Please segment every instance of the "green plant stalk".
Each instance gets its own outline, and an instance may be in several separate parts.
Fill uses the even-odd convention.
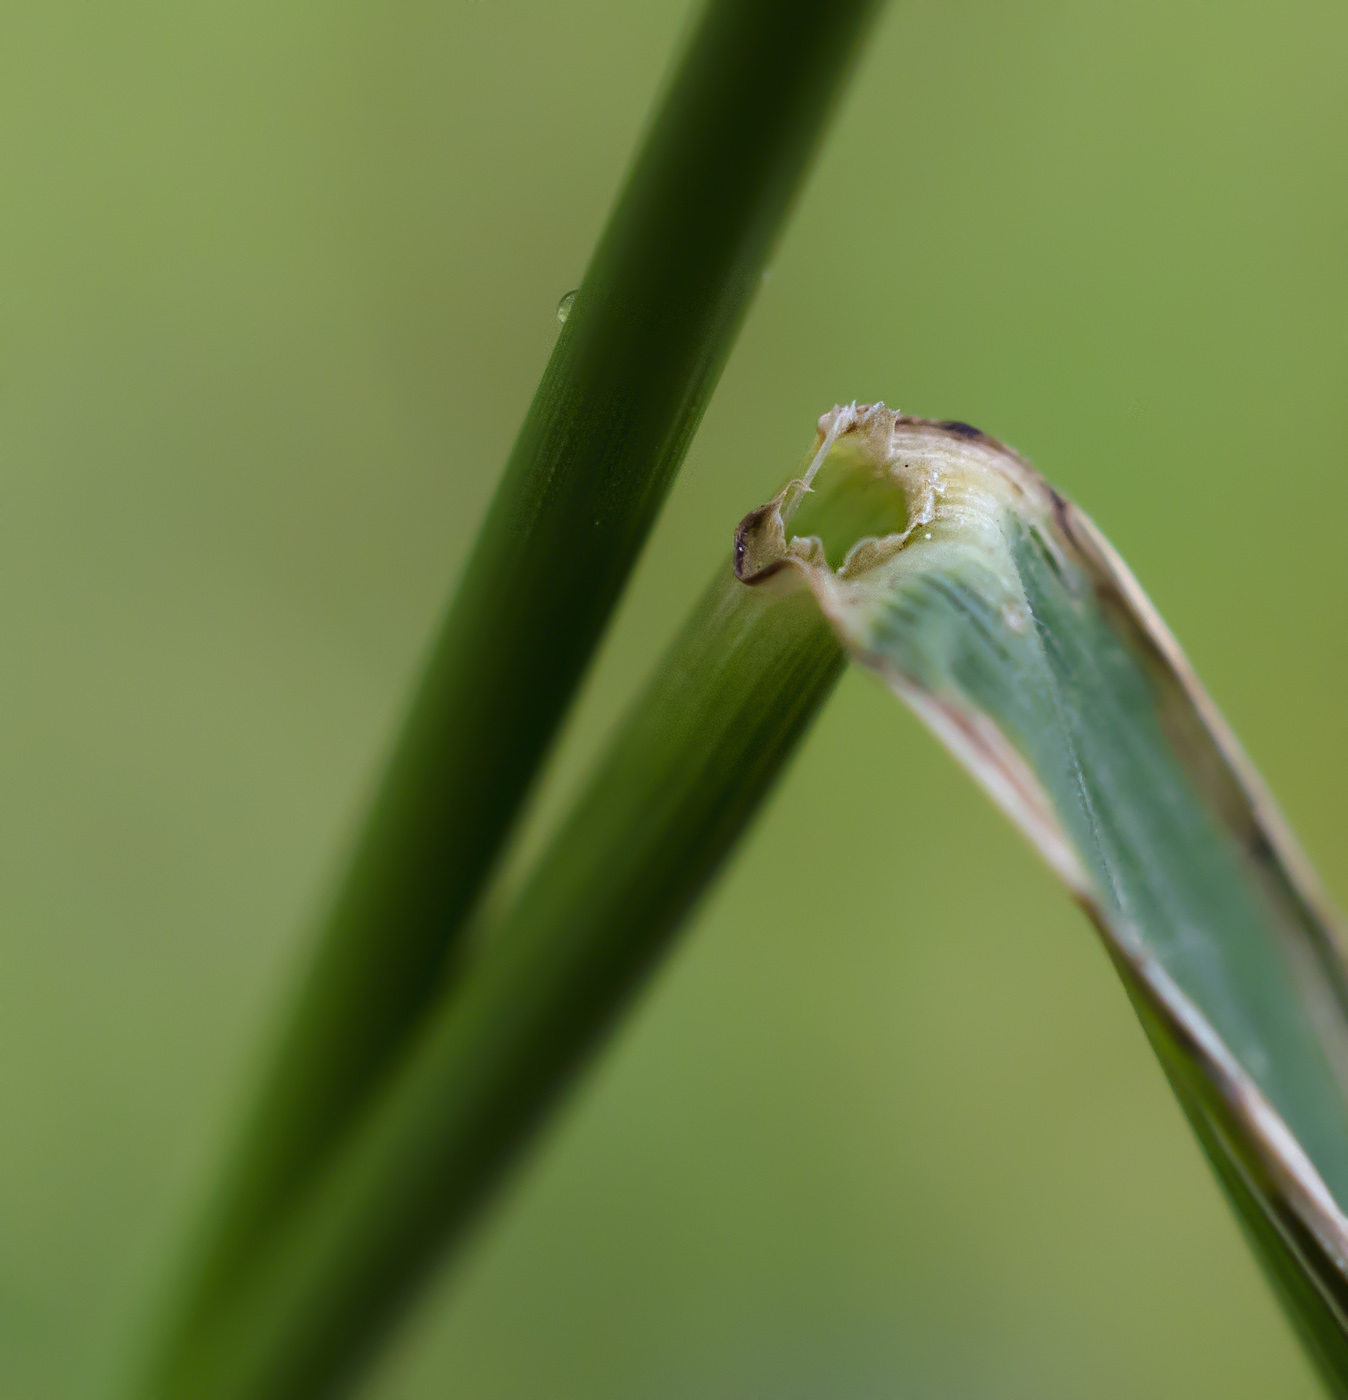
[[[162,1400],[287,1400],[327,1394],[351,1375],[437,1252],[462,1235],[490,1191],[644,978],[778,776],[841,671],[843,652],[807,594],[746,589],[725,570],[716,580],[613,743],[575,809],[464,977],[429,1020],[359,1131],[222,1304],[192,1330],[146,1394]]]
[[[186,1312],[210,1307],[212,1294],[265,1235],[374,1090],[463,951],[463,930],[699,421],[866,28],[877,0],[712,0],[653,121],[558,340],[414,699],[245,1134],[184,1283]]]

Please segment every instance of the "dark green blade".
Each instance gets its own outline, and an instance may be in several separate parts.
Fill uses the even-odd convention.
[[[522,427],[453,605],[434,644],[379,790],[294,1006],[290,1009],[242,1142],[174,1300],[181,1327],[208,1311],[359,1115],[464,956],[466,924],[700,420],[879,0],[710,0],[648,129]]]
[[[907,701],[1027,834],[1097,924],[1194,1128],[1320,1368],[1334,1389],[1348,1390],[1348,1162],[1348,986],[1338,926],[1275,808],[1139,586],[1091,522],[1012,452],[965,424],[911,420],[877,406],[851,405],[821,418],[819,450],[809,473],[741,524],[738,571],[748,583],[790,574],[809,587],[845,645]],[[807,515],[824,487],[829,496],[890,494],[902,519],[889,533],[851,544],[846,557],[810,531]]]

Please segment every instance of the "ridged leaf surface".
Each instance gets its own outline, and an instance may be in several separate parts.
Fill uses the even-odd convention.
[[[1096,925],[1190,1121],[1283,1300],[1334,1392],[1348,1395],[1348,1098],[1348,985],[1337,922],[1275,807],[1139,585],[1097,528],[1014,452],[965,424],[911,419],[876,405],[825,414],[811,470],[741,524],[736,543],[737,573],[754,587],[808,587],[848,650],[907,702],[1023,830]],[[877,498],[891,502],[889,533],[854,539],[810,533],[810,514],[836,523],[840,497],[874,519]]]

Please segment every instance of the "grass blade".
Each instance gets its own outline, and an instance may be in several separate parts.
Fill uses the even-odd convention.
[[[564,326],[430,661],[235,1163],[187,1284],[186,1314],[210,1308],[213,1293],[260,1242],[377,1085],[418,1019],[439,996],[461,946],[462,931],[698,423],[870,17],[876,0],[802,0],[784,7],[764,0],[712,0],[664,97]]]
[[[226,1297],[191,1329],[147,1393],[159,1400],[285,1400],[328,1394],[376,1340],[417,1278],[444,1245],[461,1235],[495,1182],[647,972],[759,804],[842,669],[842,649],[805,595],[744,589],[724,570],[616,738],[585,794],[453,995],[446,997],[353,1141]]]
[[[738,573],[750,583],[791,576],[807,586],[847,647],[907,702],[1017,822],[1095,922],[1180,1100],[1290,1315],[1333,1392],[1348,1394],[1348,1140],[1348,984],[1338,926],[1283,821],[1139,586],[1094,525],[1012,452],[967,425],[904,418],[879,406],[838,408],[820,421],[821,441],[810,475],[833,496],[891,499],[894,521],[885,534],[833,541],[810,520],[812,479],[794,483],[742,523],[737,548]]]

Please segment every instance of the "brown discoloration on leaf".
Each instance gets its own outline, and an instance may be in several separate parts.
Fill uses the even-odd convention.
[[[972,425],[960,420],[941,420],[938,426],[943,429],[958,436],[977,439],[987,436]]]
[[[747,515],[736,529],[733,561],[735,576],[742,582],[748,584],[760,583],[787,567],[786,560],[780,557],[761,563],[763,551],[777,546],[777,539],[763,540],[764,535],[781,537],[780,521],[777,514],[778,501],[768,503]]]

